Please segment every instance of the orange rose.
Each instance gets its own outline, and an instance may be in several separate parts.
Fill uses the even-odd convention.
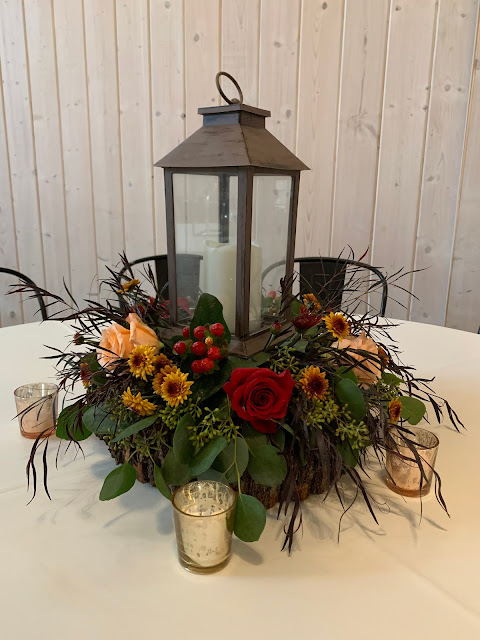
[[[115,361],[119,358],[127,358],[133,349],[133,346],[130,340],[130,331],[115,322],[108,327],[102,330],[102,335],[99,347],[97,347],[97,358],[100,365],[111,370],[115,365]]]
[[[130,341],[133,346],[150,345],[156,347],[158,349],[163,346],[154,331],[142,322],[142,321],[136,313],[130,313],[127,318],[127,321],[130,325]]]
[[[127,358],[135,346],[150,345],[155,347],[157,352],[164,345],[159,340],[153,330],[143,323],[136,313],[130,313],[127,319],[130,325],[130,329],[127,329],[115,322],[107,328],[102,330],[102,335],[101,340],[97,349],[97,358],[100,365],[109,369],[113,369],[118,358]]]
[[[362,363],[362,367],[355,367],[353,371],[360,383],[376,383],[381,375],[381,365],[378,345],[362,331],[361,336],[350,336],[336,342],[332,346],[342,349],[348,348],[348,354],[356,360]],[[370,358],[364,353],[358,353],[356,350],[373,354],[376,357]]]

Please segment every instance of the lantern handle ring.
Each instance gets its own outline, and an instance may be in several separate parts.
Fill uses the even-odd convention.
[[[243,93],[241,89],[239,84],[232,75],[223,71],[221,71],[216,74],[215,80],[217,89],[224,100],[229,104],[243,104]],[[227,77],[233,83],[237,90],[240,98],[234,98],[230,99],[226,96],[221,87],[220,83],[220,79],[221,75]]]

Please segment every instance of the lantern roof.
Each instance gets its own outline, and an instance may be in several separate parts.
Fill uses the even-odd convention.
[[[291,171],[309,169],[306,165],[265,128],[265,118],[271,115],[268,111],[240,103],[233,103],[225,105],[198,109],[198,113],[203,115],[203,126],[154,165],[158,167],[169,168],[190,168],[253,167]]]

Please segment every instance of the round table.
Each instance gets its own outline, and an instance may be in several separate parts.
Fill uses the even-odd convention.
[[[55,456],[60,440],[50,438],[49,500],[42,490],[28,507],[25,467],[32,442],[21,437],[15,417],[13,390],[23,383],[53,379],[52,361],[39,359],[49,353],[45,346],[64,348],[70,328],[55,321],[0,329],[2,403],[0,407],[0,563],[2,579],[0,598],[0,636],[6,640],[142,638],[205,639],[378,638],[384,640],[407,639],[480,638],[480,509],[478,472],[480,453],[480,336],[424,324],[404,323],[392,330],[392,336],[400,342],[405,360],[426,376],[436,376],[434,387],[439,394],[448,397],[468,428],[458,434],[449,424],[431,426],[441,440],[437,463],[451,519],[441,509],[432,493],[424,499],[421,523],[419,499],[405,499],[388,491],[379,470],[373,468],[369,487],[379,502],[377,527],[360,498],[344,518],[339,543],[337,537],[341,507],[333,495],[325,501],[313,496],[303,504],[303,531],[298,533],[292,555],[282,552],[282,519],[278,523],[275,510],[270,511],[261,541],[250,545],[234,539],[232,560],[222,572],[209,576],[190,575],[178,564],[170,503],[154,488],[137,483],[129,493],[107,503],[97,500],[104,478],[115,466],[104,444],[93,437],[83,443],[84,455],[62,454],[55,469]]]

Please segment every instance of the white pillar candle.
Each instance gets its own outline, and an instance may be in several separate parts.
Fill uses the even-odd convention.
[[[204,290],[218,298],[223,306],[224,318],[229,328],[233,331],[235,327],[236,293],[236,271],[237,245],[233,243],[220,243],[212,241],[205,241],[205,247],[203,273]],[[259,245],[252,243],[251,248],[250,306],[250,331],[260,330],[261,320],[261,287],[262,265],[262,251]]]

